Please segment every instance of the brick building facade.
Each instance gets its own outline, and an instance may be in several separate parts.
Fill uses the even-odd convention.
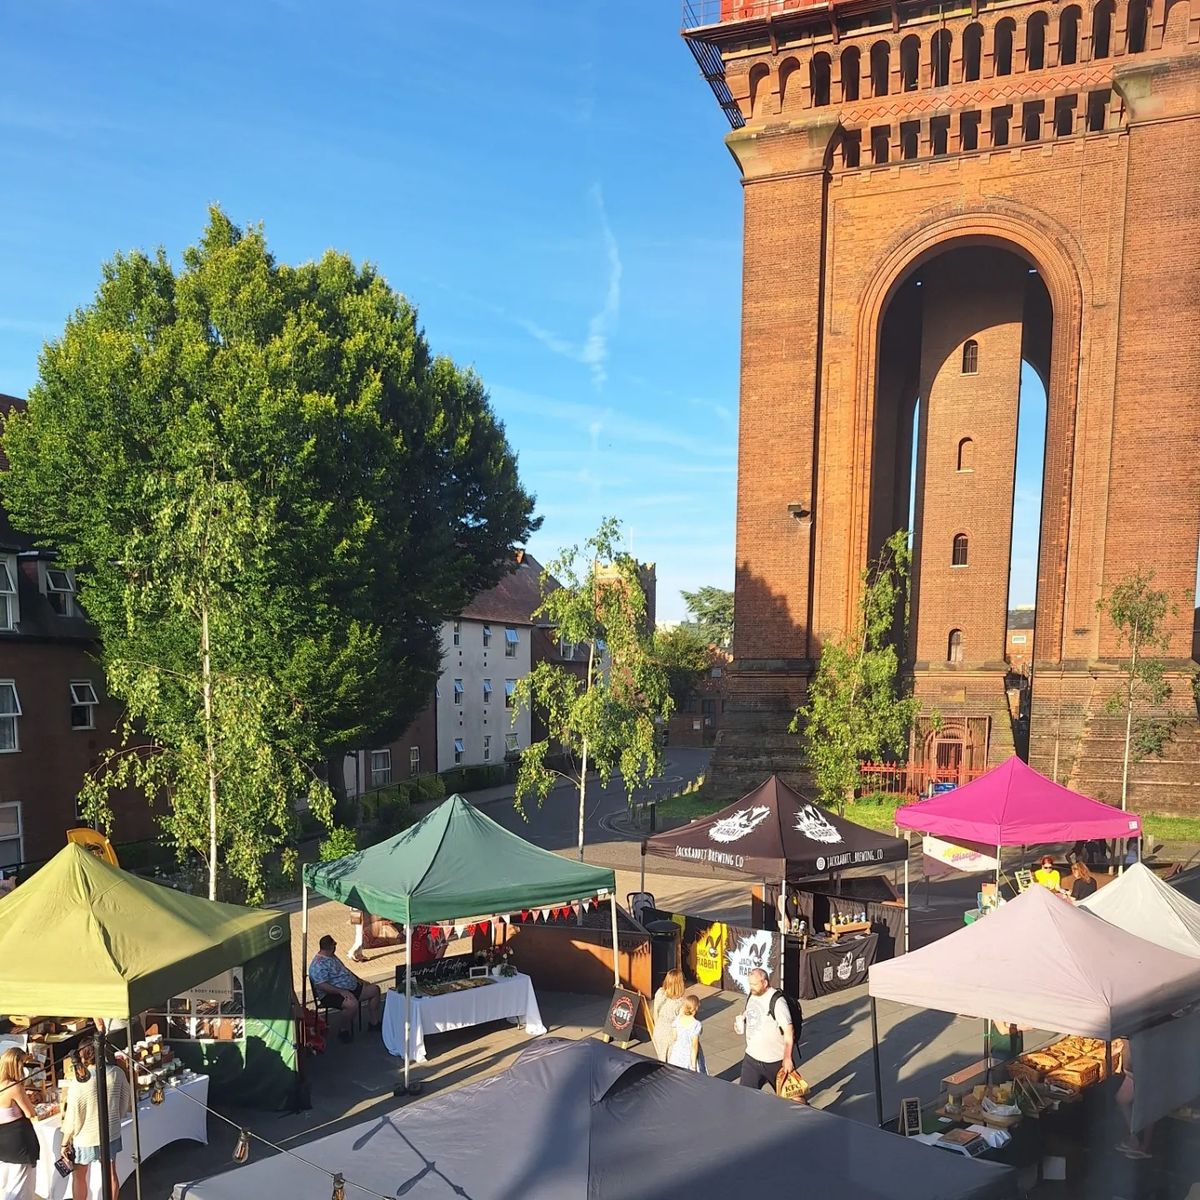
[[[1200,367],[1200,174],[1189,165],[1200,160],[1200,0],[1099,0],[1098,4],[982,3],[965,8],[852,0],[817,6],[795,0],[694,0],[686,37],[733,128],[725,140],[741,171],[744,195],[744,261],[735,638],[730,710],[715,773],[748,781],[775,767],[799,771],[796,740],[785,729],[827,638],[845,630],[854,617],[860,572],[892,530],[907,525],[912,406],[920,400],[914,610],[907,666],[918,694],[943,715],[933,742],[916,737],[913,756],[959,754],[987,764],[1011,752],[1004,655],[1016,395],[1022,358],[1041,374],[1048,393],[1029,756],[1034,766],[1110,799],[1121,769],[1103,707],[1122,650],[1096,603],[1135,567],[1152,568],[1176,604],[1167,652],[1176,709],[1190,718],[1168,753],[1136,770],[1134,799],[1150,809],[1185,809],[1197,804],[1199,740],[1187,677],[1200,514],[1200,408],[1194,398]],[[972,341],[979,357],[974,379],[963,368]],[[957,535],[967,535],[967,564],[955,563]],[[957,462],[963,447],[973,459],[969,478]]]

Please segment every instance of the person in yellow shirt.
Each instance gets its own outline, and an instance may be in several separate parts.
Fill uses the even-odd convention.
[[[1059,872],[1054,866],[1054,859],[1050,856],[1045,854],[1040,861],[1040,865],[1033,875],[1035,882],[1056,892],[1060,890],[1061,877]]]

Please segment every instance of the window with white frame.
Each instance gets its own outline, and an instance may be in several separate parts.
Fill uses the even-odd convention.
[[[454,740],[454,760],[455,764],[462,764],[465,755],[464,742],[460,737]]]
[[[463,680],[457,677],[454,681],[454,704],[459,705],[463,704],[463,696],[465,690]]]
[[[15,866],[23,861],[23,852],[21,806],[19,802],[0,803],[0,867]]]
[[[414,777],[420,774],[420,770],[421,754],[419,746],[411,746],[409,750],[409,756],[410,776]]]
[[[18,620],[17,575],[16,558],[11,556],[0,556],[0,630],[15,630]]]
[[[511,627],[506,627],[505,632],[505,656],[511,658],[516,656],[517,647],[519,643],[519,636],[516,629]]]
[[[70,708],[71,729],[84,730],[95,729],[95,711],[98,700],[93,684],[87,680],[73,680],[69,686],[71,703]]]
[[[559,643],[559,655],[561,659],[569,661],[574,659],[575,655],[575,643],[560,638]]]
[[[0,753],[19,751],[18,722],[22,712],[15,682],[11,680],[0,680]]]
[[[75,587],[74,580],[70,572],[61,569],[48,567],[45,572],[47,597],[51,606],[58,615],[69,617],[75,615]]]
[[[376,788],[386,786],[392,782],[392,765],[390,749],[372,751],[370,757],[371,785]]]
[[[491,642],[492,634],[491,626],[485,623],[482,627],[482,643],[485,648],[489,647]]]
[[[483,762],[489,762],[491,757],[491,735],[486,733],[483,737]]]
[[[483,703],[486,705],[490,703],[493,690],[492,680],[489,678],[485,678],[482,683],[483,697]]]
[[[507,755],[517,753],[519,749],[518,736],[516,733],[509,733],[505,735],[505,747]]]
[[[514,705],[516,680],[512,679],[505,679],[505,707],[511,709]]]
[[[453,645],[457,646],[461,646],[461,622],[457,620],[453,622],[453,628],[452,637]]]

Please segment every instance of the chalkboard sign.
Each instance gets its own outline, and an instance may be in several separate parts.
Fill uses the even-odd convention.
[[[900,1125],[900,1132],[906,1137],[916,1136],[922,1133],[921,1106],[920,1098],[912,1097],[901,1100]]]
[[[601,1034],[603,1040],[616,1042],[622,1049],[627,1048],[636,1041],[635,1028],[644,999],[639,992],[623,989],[615,989],[609,1005]]]

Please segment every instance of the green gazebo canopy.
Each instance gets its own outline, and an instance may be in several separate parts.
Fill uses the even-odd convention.
[[[105,863],[80,846],[71,843],[0,903],[0,1013],[12,1014],[122,1018],[147,1010],[225,971],[288,941],[290,930],[286,914],[209,901],[140,878]]]
[[[614,871],[574,861],[533,845],[494,822],[460,796],[454,794],[414,826],[380,844],[332,862],[305,866],[305,882],[310,888],[334,900],[407,926],[498,913],[616,893]]]

